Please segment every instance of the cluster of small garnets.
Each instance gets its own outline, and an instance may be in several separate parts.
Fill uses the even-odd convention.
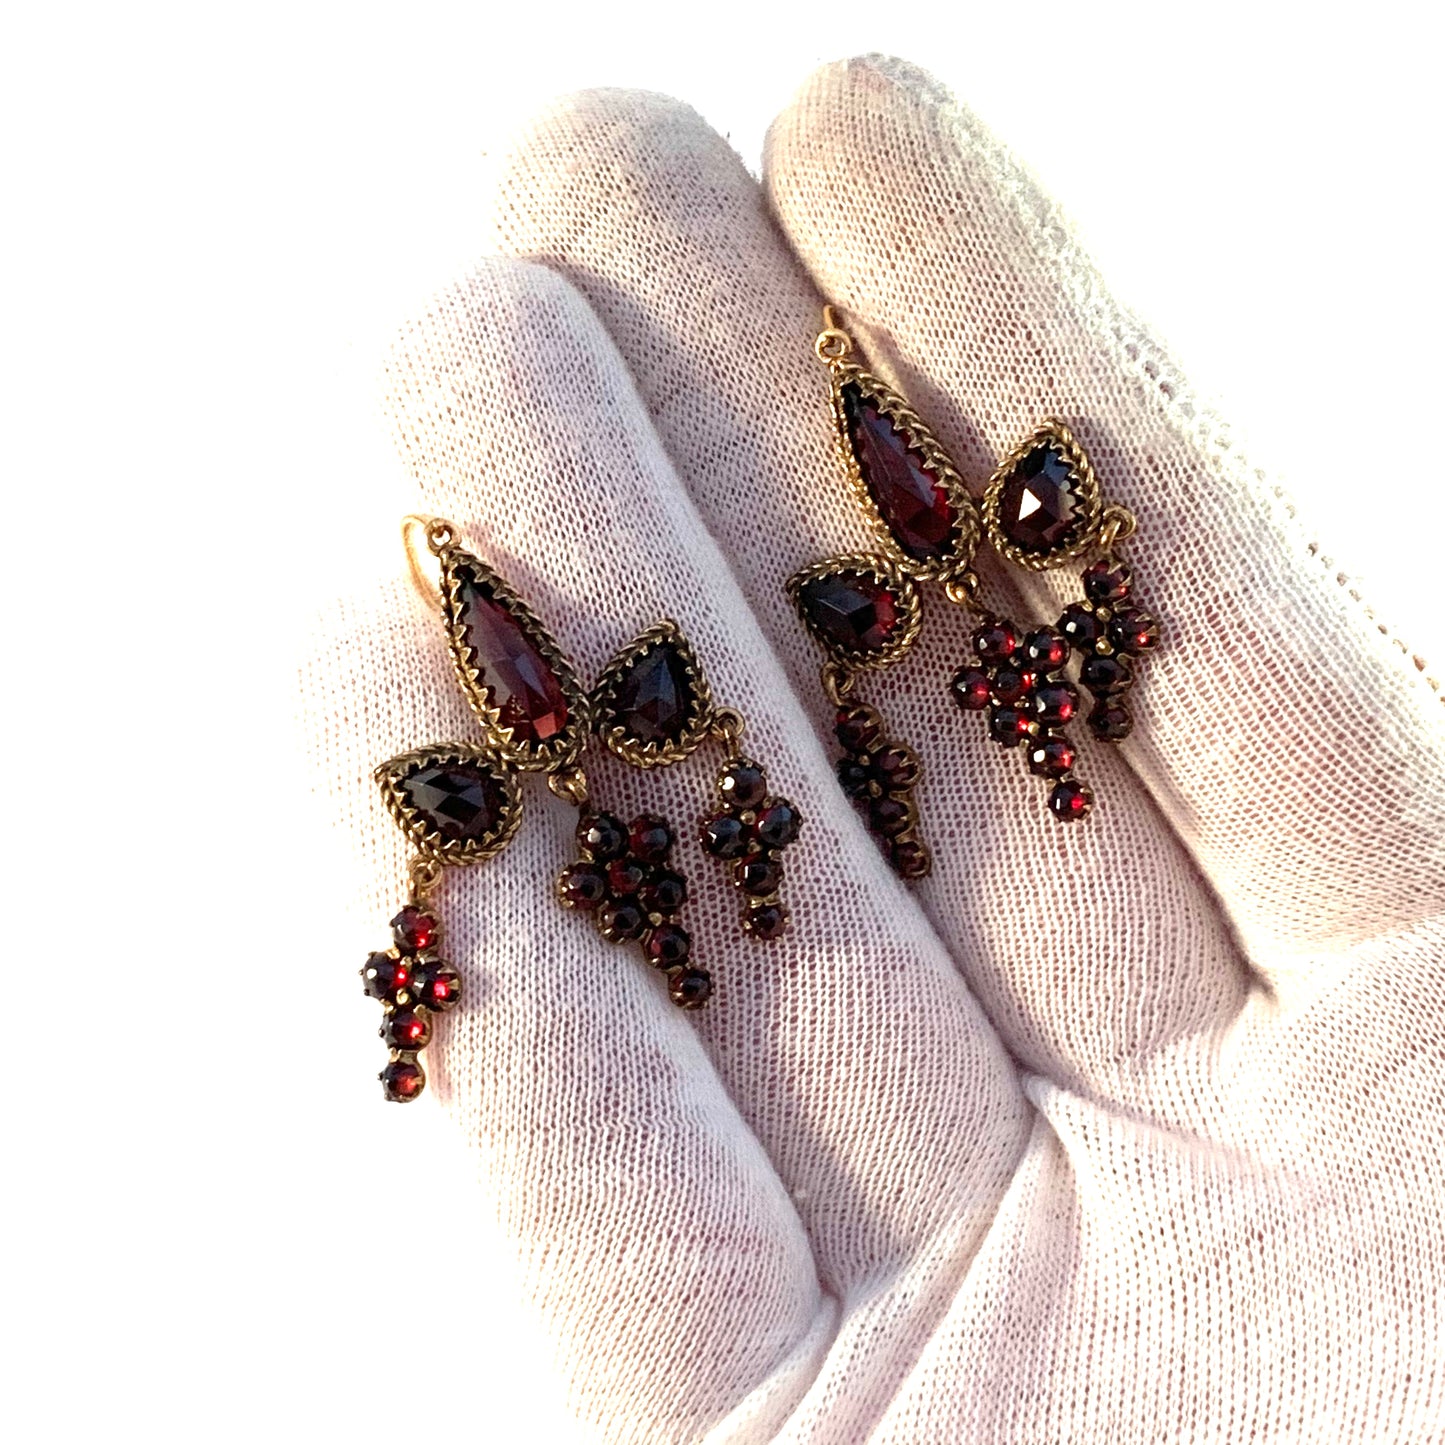
[[[691,937],[676,921],[687,896],[686,879],[667,864],[675,836],[666,821],[652,814],[639,816],[628,829],[614,814],[588,810],[579,819],[576,836],[582,857],[563,870],[557,880],[558,895],[564,906],[591,914],[601,935],[610,942],[639,941],[647,960],[666,974],[670,1000],[680,1008],[695,1009],[706,1003],[713,989],[709,973],[690,964]]]
[[[1057,627],[1081,655],[1080,682],[1096,699],[1086,721],[1096,738],[1116,742],[1130,735],[1134,720],[1124,698],[1134,682],[1136,659],[1158,647],[1161,632],[1157,621],[1132,602],[1132,572],[1124,562],[1105,559],[1090,565],[1081,576],[1087,600],[1070,605],[1061,616]]]
[[[387,1101],[408,1102],[422,1094],[426,1080],[417,1056],[431,1039],[431,1014],[452,1009],[460,997],[461,981],[457,972],[436,954],[441,932],[438,919],[415,905],[406,905],[391,922],[395,947],[371,954],[361,971],[365,994],[383,1003],[384,1017],[380,1035],[391,1050],[391,1060],[379,1075]]]
[[[911,748],[887,737],[878,710],[861,703],[844,703],[835,714],[835,735],[846,754],[836,762],[836,773],[843,791],[866,811],[867,827],[878,839],[892,869],[904,879],[924,878],[931,870],[931,852],[918,835],[918,812],[912,794],[921,772],[917,755]]]
[[[777,939],[787,928],[788,912],[778,897],[783,880],[782,851],[796,840],[803,820],[789,799],[769,795],[766,773],[759,764],[744,758],[733,758],[723,765],[715,784],[723,809],[702,821],[700,843],[708,854],[730,863],[733,881],[746,897],[742,928],[753,937],[763,940]]]
[[[1074,821],[1087,816],[1093,805],[1092,792],[1072,774],[1077,752],[1062,731],[1079,712],[1079,693],[1061,672],[1069,658],[1069,642],[1062,633],[1045,627],[1021,637],[1018,629],[1009,621],[990,616],[974,632],[971,641],[979,662],[961,667],[952,680],[952,694],[961,709],[987,712],[990,737],[1004,748],[1025,747],[1028,769],[1035,775],[1054,780],[1047,804],[1060,821]]]

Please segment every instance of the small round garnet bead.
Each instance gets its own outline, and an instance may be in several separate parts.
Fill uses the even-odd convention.
[[[430,1038],[431,1028],[426,1014],[409,1008],[398,1008],[387,1015],[379,1032],[389,1048],[405,1051],[413,1051],[424,1047]]]
[[[710,976],[705,970],[696,968],[681,968],[668,973],[668,993],[673,1003],[682,1008],[691,1010],[702,1007],[712,995],[712,984]]]
[[[1016,632],[1011,624],[1000,620],[980,626],[972,635],[972,644],[977,655],[986,663],[996,664],[1005,661],[1014,653],[1018,641]]]
[[[1132,682],[1132,667],[1127,656],[1092,655],[1085,658],[1080,666],[1080,680],[1086,688],[1097,696],[1107,696],[1127,690]]]
[[[640,902],[649,914],[657,914],[667,917],[677,913],[686,902],[687,891],[685,878],[679,873],[669,870],[658,870],[643,885],[639,892]]]
[[[750,843],[747,825],[733,814],[721,814],[705,821],[702,826],[701,843],[704,850],[713,856],[725,859],[739,857],[747,851]]]
[[[1064,776],[1074,767],[1076,760],[1076,750],[1068,740],[1058,735],[1046,735],[1032,743],[1029,751],[1028,764],[1030,770],[1034,775],[1055,778]]]
[[[719,775],[717,785],[720,794],[728,806],[741,809],[754,808],[763,802],[767,791],[766,775],[758,765],[744,760],[739,760],[726,766]]]
[[[992,697],[996,703],[1006,706],[1015,706],[1021,704],[1034,686],[1036,679],[1034,674],[1011,663],[995,667],[992,684]]]
[[[1037,687],[1032,699],[1034,714],[1039,723],[1047,728],[1060,727],[1072,720],[1078,709],[1079,698],[1074,688],[1066,682],[1050,682]]]
[[[665,859],[673,845],[674,837],[672,830],[666,821],[659,816],[647,814],[633,821],[630,832],[630,849],[634,857],[644,863],[660,863]]]
[[[925,877],[931,870],[931,856],[926,848],[916,840],[906,838],[894,841],[889,850],[890,863],[896,873],[907,880]]]
[[[1106,606],[1118,603],[1128,595],[1132,584],[1132,572],[1125,563],[1102,560],[1094,563],[1083,571],[1082,580],[1086,596],[1097,605]]]
[[[734,866],[735,879],[742,891],[753,896],[764,897],[776,893],[781,886],[783,878],[783,869],[781,863],[770,857],[760,856],[738,861]]]
[[[409,983],[411,976],[410,968],[406,961],[393,958],[389,953],[372,953],[361,970],[364,992],[370,997],[377,1000],[389,1000]]]
[[[615,898],[620,898],[637,893],[646,879],[646,871],[642,864],[631,858],[624,856],[609,863],[607,869],[607,884],[609,893]]]
[[[1084,603],[1075,603],[1066,608],[1060,619],[1059,629],[1074,647],[1083,652],[1090,652],[1103,632],[1103,626],[1090,606]]]
[[[793,805],[785,799],[777,799],[760,812],[754,824],[754,833],[759,842],[767,849],[778,849],[791,845],[797,838],[801,825],[801,816]]]
[[[602,812],[586,812],[579,820],[576,832],[577,843],[593,860],[604,862],[610,861],[624,853],[628,840],[626,830],[615,816]]]
[[[440,926],[437,919],[414,905],[407,905],[390,921],[396,943],[400,949],[410,952],[422,952],[434,946],[440,938]]]
[[[950,685],[953,697],[958,706],[969,711],[979,711],[987,706],[991,698],[991,682],[987,672],[978,666],[967,665],[960,668],[953,677]]]
[[[853,758],[846,757],[838,760],[835,766],[836,774],[840,785],[845,794],[853,798],[862,798],[867,796],[874,781],[872,769]]]
[[[750,907],[743,921],[743,929],[753,937],[766,941],[779,937],[786,929],[788,918],[787,910],[780,903],[765,903]]]
[[[867,750],[881,735],[881,719],[875,710],[863,704],[855,704],[838,709],[835,720],[835,734],[840,744],[849,752],[856,753]]]
[[[872,764],[876,777],[886,791],[906,790],[915,783],[919,775],[919,762],[912,750],[899,744],[893,744],[878,750],[873,756]]]
[[[433,1010],[446,1011],[457,1003],[461,994],[461,979],[456,970],[446,963],[433,959],[424,962],[418,969],[415,987],[416,995],[420,1003]]]
[[[564,869],[559,877],[558,888],[561,901],[568,907],[589,910],[598,907],[607,897],[608,887],[606,874],[602,868],[591,862],[576,862]]]
[[[1133,731],[1133,716],[1128,707],[1116,700],[1105,697],[1099,700],[1088,715],[1087,722],[1094,735],[1102,740],[1119,741],[1125,738]]]
[[[1027,713],[1018,708],[1010,706],[992,706],[989,711],[989,735],[1002,746],[1011,748],[1017,746],[1030,734],[1032,723]]]
[[[608,901],[597,913],[597,924],[602,936],[612,943],[639,938],[645,930],[647,922],[646,917],[639,906],[630,900]]]
[[[1151,651],[1157,647],[1160,640],[1160,629],[1156,620],[1140,610],[1128,609],[1116,613],[1109,623],[1109,637],[1114,646],[1122,653],[1139,654]]]
[[[1024,652],[1028,659],[1044,672],[1052,672],[1062,667],[1069,657],[1069,640],[1055,630],[1046,628],[1031,632],[1025,639]]]
[[[908,802],[896,797],[884,796],[873,801],[869,808],[869,826],[872,831],[886,837],[890,837],[906,830],[912,821],[912,808]]]
[[[667,969],[684,964],[690,956],[690,935],[681,927],[672,923],[664,923],[651,928],[644,941],[644,951],[650,962],[659,968]]]
[[[1088,815],[1093,805],[1093,797],[1089,788],[1077,778],[1065,777],[1055,784],[1049,795],[1048,806],[1055,817],[1062,821],[1076,821]]]
[[[420,1095],[425,1086],[425,1075],[416,1060],[404,1058],[390,1061],[378,1076],[383,1085],[385,1099],[394,1102],[408,1102]]]

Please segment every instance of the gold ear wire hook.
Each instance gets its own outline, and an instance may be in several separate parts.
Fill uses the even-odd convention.
[[[456,532],[452,524],[444,519],[408,513],[401,521],[402,542],[407,558],[411,579],[419,595],[431,606],[441,609],[443,601],[439,588],[430,578],[422,563],[415,537],[418,528],[423,533],[428,551],[436,557],[455,542]]]
[[[822,361],[830,363],[846,357],[853,349],[853,341],[849,334],[839,325],[835,308],[831,305],[825,305],[823,309],[824,328],[815,339],[815,352]]]

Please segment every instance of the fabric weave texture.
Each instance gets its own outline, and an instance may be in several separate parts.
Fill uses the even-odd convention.
[[[1108,294],[1054,206],[968,112],[913,67],[871,56],[819,71],[770,131],[762,183],[687,106],[653,94],[595,91],[561,100],[532,123],[492,174],[495,253],[408,327],[387,364],[388,407],[407,474],[397,507],[442,515],[529,600],[587,679],[633,634],[670,615],[692,639],[718,700],[746,713],[746,745],[808,820],[786,862],[793,931],[770,946],[737,933],[738,895],[686,837],[678,856],[694,885],[686,919],[719,993],[698,1016],[671,1009],[655,972],[555,906],[550,878],[573,854],[573,812],[532,779],[519,838],[492,864],[447,876],[441,904],[468,996],[427,1052],[431,1087],[480,1165],[475,1228],[504,1235],[557,1352],[559,1387],[593,1439],[623,1442],[1424,1442],[1445,1439],[1445,710],[1431,673],[1337,579],[1282,487],[1253,470],[1154,341]],[[922,638],[907,661],[859,687],[926,760],[918,797],[936,868],[912,890],[893,879],[836,783],[819,663],[781,588],[801,565],[869,543],[834,456],[825,371],[810,349],[824,299],[841,308],[866,357],[927,419],[977,493],[997,458],[1044,416],[1065,418],[1140,528],[1128,554],[1167,639],[1134,694],[1136,733],[1116,751],[1079,734],[1097,813],[1074,828],[1048,818],[1041,785],[950,702],[946,681],[966,653],[967,618],[929,588]],[[450,671],[442,630],[399,575],[327,615],[302,681],[315,765],[359,877],[350,943],[364,952],[397,902],[406,855],[368,776],[382,758],[429,741],[478,736]],[[657,809],[689,829],[707,805],[717,753],[644,776],[595,753],[587,764],[595,798],[622,814]],[[1077,567],[1040,578],[984,559],[984,588],[1002,612],[1046,622],[1078,595]]]

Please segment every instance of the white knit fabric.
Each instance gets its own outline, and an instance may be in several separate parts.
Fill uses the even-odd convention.
[[[1445,842],[1445,712],[1432,678],[1335,578],[1279,489],[1250,470],[1154,344],[1108,296],[1052,206],[967,113],[911,68],[869,58],[821,70],[772,129],[762,186],[690,109],[654,95],[590,92],[555,105],[524,134],[494,176],[498,251],[409,328],[389,364],[390,408],[410,480],[397,505],[443,514],[530,599],[585,675],[655,618],[674,616],[695,642],[719,699],[748,715],[748,744],[808,818],[788,865],[794,932],[771,948],[738,937],[737,895],[689,843],[690,925],[719,995],[699,1016],[675,1011],[635,951],[614,949],[551,900],[550,877],[571,854],[572,812],[532,778],[521,835],[493,864],[448,877],[442,902],[469,995],[427,1054],[433,1087],[482,1167],[475,1230],[500,1230],[514,1248],[573,1410],[598,1441],[1419,1442],[1445,1439]],[[841,306],[873,365],[912,398],[976,488],[996,457],[1043,415],[1067,418],[1140,528],[1130,557],[1168,638],[1137,692],[1137,732],[1117,751],[1083,742],[1099,809],[1075,828],[1047,817],[1040,785],[948,701],[946,680],[965,652],[966,617],[934,598],[913,656],[863,689],[927,761],[920,801],[936,869],[909,892],[890,875],[835,783],[818,663],[781,590],[799,565],[868,542],[833,458],[824,372],[810,351],[823,297]],[[453,683],[438,622],[410,593],[398,575],[330,616],[303,680],[318,770],[357,860],[356,912],[340,941],[364,952],[396,903],[405,853],[367,774],[394,751],[477,731]],[[657,774],[589,763],[595,797],[624,812],[648,806],[686,823],[705,804],[715,757]],[[986,564],[988,594],[1024,618],[1051,619],[1077,572],[1042,580]]]

